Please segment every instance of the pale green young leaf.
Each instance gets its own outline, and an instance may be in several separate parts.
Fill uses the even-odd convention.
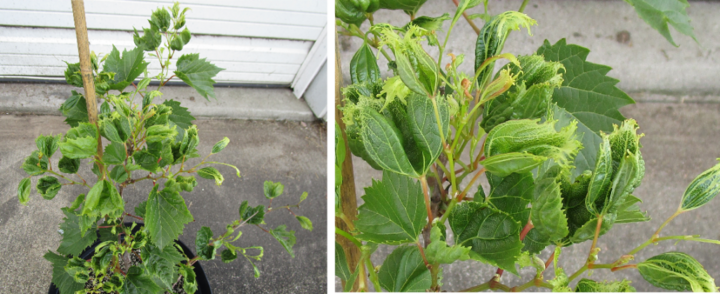
[[[296,244],[296,238],[294,234],[295,232],[291,230],[287,230],[285,225],[281,225],[270,231],[270,233],[285,249],[294,259],[295,255],[292,247]]]
[[[350,74],[352,83],[359,83],[369,81],[374,81],[380,79],[380,70],[377,64],[377,61],[374,54],[368,45],[365,42],[354,55],[350,63]]]
[[[689,5],[687,0],[655,0],[651,1],[645,0],[624,0],[628,3],[633,6],[640,17],[655,30],[656,30],[673,45],[678,47],[670,33],[668,25],[672,26],[680,33],[693,38],[697,42],[693,27],[690,23],[691,21],[686,11]]]
[[[264,194],[267,199],[273,199],[279,196],[283,193],[284,189],[284,185],[283,184],[279,182],[265,181],[263,186],[263,190]]]
[[[218,67],[209,62],[207,62],[205,58],[200,59],[198,54],[185,54],[178,59],[177,64],[177,70],[174,72],[176,76],[195,89],[204,97],[209,100],[208,96],[215,98],[215,94],[213,86],[215,82],[212,78],[224,69]]]
[[[595,204],[598,199],[606,196],[611,187],[613,178],[612,177],[613,173],[612,156],[609,138],[603,134],[601,144],[599,147],[594,170],[592,174],[588,188],[587,198],[585,198],[585,204],[588,211],[594,214],[600,214]]]
[[[73,277],[68,274],[65,270],[65,266],[67,265],[69,258],[56,254],[50,251],[48,251],[43,257],[47,260],[52,263],[52,282],[59,290],[61,294],[72,294],[76,292],[84,289],[84,283],[79,283],[75,281]]]
[[[296,218],[299,222],[302,228],[311,231],[313,230],[313,225],[311,221],[306,217],[302,216],[296,216]]]
[[[425,209],[421,185],[408,177],[390,172],[384,171],[382,181],[373,180],[372,186],[365,188],[365,194],[362,198],[365,202],[358,208],[359,214],[354,226],[361,233],[355,237],[359,239],[382,244],[401,244],[417,241],[420,233],[427,223],[427,214]]]
[[[513,173],[518,173],[520,174],[532,171],[535,168],[547,160],[547,157],[534,155],[529,153],[511,152],[509,153],[499,154],[491,156],[480,162],[487,171],[499,177],[506,177]]]
[[[299,204],[303,202],[308,196],[308,194],[306,191],[302,193],[300,197],[300,199],[298,203]]]
[[[431,230],[430,237],[430,243],[425,250],[425,254],[427,259],[430,264],[451,264],[456,261],[461,261],[470,259],[469,253],[472,248],[459,245],[448,246],[448,244],[442,239],[443,235],[440,226],[434,225]]]
[[[91,157],[96,154],[98,141],[97,142],[98,135],[99,137],[98,131],[95,125],[87,123],[79,123],[78,126],[72,128],[67,132],[63,141],[58,144],[63,155],[63,156],[71,158],[79,159]]]
[[[213,167],[206,167],[197,171],[198,175],[203,178],[208,179],[214,179],[217,186],[219,186],[223,183],[224,179],[222,175],[218,170]]]
[[[598,282],[588,279],[582,278],[577,284],[575,288],[575,292],[636,292],[636,289],[630,285],[631,281],[623,279],[622,281],[607,282],[607,281],[602,282]]]
[[[595,233],[597,229],[597,218],[592,218],[576,230],[574,232],[572,236],[569,236],[569,240],[573,243],[581,243],[590,240],[594,239]],[[615,222],[616,215],[611,213],[603,216],[603,220],[600,227],[601,227],[599,235],[603,235],[612,227]]]
[[[501,53],[508,35],[511,30],[519,30],[522,26],[528,30],[528,34],[532,35],[530,31],[530,27],[537,24],[535,20],[522,13],[514,11],[507,11],[493,17],[490,21],[486,22],[478,35],[475,48],[475,70],[477,71],[485,60]],[[494,61],[480,72],[476,72],[477,80],[482,86],[490,77],[494,66]]]
[[[717,196],[720,192],[720,164],[716,164],[716,165],[697,176],[686,189],[683,195],[680,209],[684,211],[692,210],[703,206]]]
[[[147,202],[145,221],[145,227],[149,233],[151,240],[161,248],[164,248],[177,239],[184,229],[185,225],[194,220],[186,205],[184,200],[180,194],[174,189],[166,188],[158,192],[158,186],[155,185],[149,195]]]
[[[699,262],[689,255],[681,252],[667,252],[648,259],[642,262],[637,265],[638,270],[644,279],[653,285],[668,290],[702,292],[717,292],[718,288],[713,279]]]
[[[624,202],[625,198],[632,192],[644,174],[644,171],[640,174],[642,160],[639,156],[628,152],[626,156],[621,161],[612,181],[612,189],[610,195],[606,200],[603,209],[603,213],[608,212],[613,213],[617,213],[617,206]]]
[[[523,244],[519,238],[521,223],[514,220],[509,214],[476,202],[464,202],[455,207],[449,218],[449,223],[454,235],[456,245],[470,246],[472,250],[470,257],[503,269],[517,275],[515,262],[520,255]]]
[[[19,202],[23,205],[27,205],[28,202],[31,189],[31,178],[27,177],[29,178],[23,178],[20,182],[18,186],[18,196]]]
[[[616,224],[623,223],[642,222],[651,220],[650,219],[646,212],[642,212],[639,207],[637,203],[642,203],[642,200],[632,195],[628,195],[623,202],[618,205],[617,212],[617,217],[615,221]]]
[[[145,62],[143,58],[144,54],[143,49],[138,47],[128,51],[123,49],[122,56],[117,48],[114,46],[104,63],[103,70],[105,72],[111,72],[115,73],[113,80],[110,83],[110,89],[122,91],[147,69],[149,62]]]
[[[432,284],[430,271],[425,265],[422,257],[416,245],[407,245],[398,247],[385,259],[378,274],[378,277],[381,287],[390,292],[425,292]]]
[[[183,288],[186,293],[196,293],[198,287],[196,279],[196,275],[194,271],[192,266],[188,266],[182,263],[179,268],[179,272],[183,277]]]
[[[211,154],[215,154],[218,153],[224,149],[229,143],[229,139],[226,137],[224,137],[224,138],[215,144],[212,149]]]
[[[124,206],[124,201],[113,184],[107,180],[103,180],[98,182],[91,188],[86,197],[83,207],[81,215],[93,217],[102,217],[108,215],[117,217],[123,210]]]

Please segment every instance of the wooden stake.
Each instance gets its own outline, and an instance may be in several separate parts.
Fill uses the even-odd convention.
[[[345,152],[346,156],[342,166],[342,182],[340,190],[342,211],[349,221],[353,221],[357,219],[357,205],[355,189],[353,164],[352,163],[352,155],[347,142],[347,136],[345,132],[345,126],[342,120],[342,113],[338,107],[342,105],[342,96],[341,89],[343,82],[337,32],[335,32],[336,36],[335,49],[335,117],[340,129],[345,144]],[[360,261],[361,252],[357,246],[342,236],[336,235],[336,241],[344,248],[350,268],[353,271]],[[351,291],[357,291],[362,278],[363,284],[367,284],[367,276],[358,277]],[[336,218],[335,225],[339,228],[345,231],[349,231],[349,229],[341,219]],[[381,289],[375,289],[375,291],[381,291]],[[334,134],[330,135],[334,138]]]

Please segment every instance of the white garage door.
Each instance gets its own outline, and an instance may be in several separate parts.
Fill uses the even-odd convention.
[[[286,85],[304,89],[303,80],[312,80],[326,58],[326,54],[316,55],[323,45],[326,23],[326,0],[190,0],[181,2],[181,7],[187,7],[191,9],[186,15],[188,29],[193,33],[193,38],[181,53],[198,53],[225,70],[216,76],[217,83],[246,84],[267,84]],[[72,63],[78,62],[76,41],[70,0],[1,0],[0,5],[0,79],[23,80],[62,80],[66,61]],[[86,0],[85,5],[90,49],[99,54],[109,54],[113,44],[120,50],[134,48],[132,28],[150,27],[147,21],[153,9],[162,6],[172,6],[171,0],[124,0]],[[155,60],[149,67],[150,72],[159,71],[159,63]]]

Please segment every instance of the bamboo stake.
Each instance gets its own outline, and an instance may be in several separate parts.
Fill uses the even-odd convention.
[[[337,40],[338,40],[337,31],[336,33],[335,51],[335,117],[342,134],[342,138],[345,142],[345,152],[346,156],[342,166],[342,177],[343,179],[340,190],[342,211],[349,221],[353,221],[357,219],[357,205],[355,189],[353,164],[352,163],[352,155],[347,142],[347,136],[345,132],[345,126],[342,120],[342,113],[338,107],[342,105],[342,98],[341,89],[343,82],[340,57]],[[352,242],[341,236],[336,235],[336,241],[344,248],[350,268],[353,271],[360,261],[361,251]],[[353,286],[352,291],[357,291],[362,278],[363,284],[367,284],[367,276],[358,277]],[[339,228],[345,231],[349,231],[349,229],[341,219],[335,218],[335,225]],[[381,289],[375,289],[377,292]]]
[[[90,54],[84,6],[83,0],[71,0],[74,21],[78,47],[78,51],[80,62],[80,71],[82,76],[89,122],[95,125],[99,132],[96,95]],[[104,165],[99,161],[102,157],[103,153],[102,141],[101,136],[98,136],[98,144],[97,149],[98,157],[98,164],[104,176]],[[99,176],[99,179],[104,177]]]

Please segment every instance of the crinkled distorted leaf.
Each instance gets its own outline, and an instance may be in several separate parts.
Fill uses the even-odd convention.
[[[177,135],[176,127],[171,127],[168,125],[152,125],[147,130],[146,137],[146,141],[150,143],[161,142],[174,139]]]
[[[511,11],[507,11],[493,17],[490,21],[486,22],[478,35],[475,48],[475,70],[478,70],[485,60],[501,53],[508,35],[511,30],[518,30],[522,27],[528,28],[528,34],[532,35],[529,28],[537,22],[521,12]],[[476,73],[477,81],[482,85],[489,79],[493,69],[494,62],[483,69],[481,73]]]
[[[177,64],[177,70],[174,72],[176,76],[192,87],[205,98],[209,100],[208,96],[216,98],[213,86],[215,82],[212,78],[224,69],[218,67],[209,62],[207,62],[205,58],[200,59],[198,54],[185,54],[178,59]]]
[[[220,186],[223,182],[224,181],[224,177],[222,175],[218,170],[213,167],[206,167],[197,171],[198,175],[203,178],[208,179],[214,179],[216,184],[216,185]]]
[[[67,67],[64,73],[66,81],[68,84],[76,87],[83,87],[83,82],[82,77],[80,73],[80,64],[78,63],[71,63],[65,62],[67,66]]]
[[[82,253],[84,249],[93,244],[93,243],[97,238],[97,234],[91,233],[83,236],[80,229],[79,218],[70,208],[62,208],[65,217],[60,225],[60,229],[62,232],[62,240],[57,252],[67,255],[78,256]]]
[[[97,139],[98,133],[96,126],[88,123],[79,123],[78,126],[72,128],[67,132],[63,141],[59,143],[60,150],[65,157],[80,159],[91,157],[96,154],[98,141]]]
[[[229,263],[236,259],[237,259],[237,254],[234,250],[226,249],[221,252],[221,260],[225,263]]]
[[[379,0],[380,4],[380,8],[385,9],[397,10],[401,10],[405,11],[408,15],[415,15],[416,11],[428,0]]]
[[[523,245],[519,238],[521,224],[513,219],[509,214],[476,202],[464,202],[455,207],[449,218],[449,223],[454,235],[456,245],[470,246],[472,250],[470,257],[503,269],[517,275],[517,271],[515,267],[515,262],[520,255]]]
[[[86,197],[83,207],[81,215],[93,217],[103,217],[108,214],[112,217],[116,217],[124,210],[124,201],[113,184],[107,180],[103,180],[98,182],[91,188]]]
[[[472,248],[459,245],[448,246],[448,244],[442,239],[443,235],[440,226],[434,225],[431,230],[430,237],[431,242],[430,243],[425,250],[425,254],[427,259],[430,264],[451,264],[456,261],[461,261],[470,259],[469,253]]]
[[[216,253],[217,249],[214,243],[210,242],[213,235],[212,230],[208,227],[203,226],[197,233],[195,242],[197,255],[206,260],[211,260],[215,258]]]
[[[89,121],[87,109],[86,102],[85,98],[80,94],[73,90],[71,95],[61,106],[59,110],[63,113],[61,114],[66,117],[65,122],[72,127],[76,127],[80,122],[87,122]],[[82,88],[82,82],[80,86]]]
[[[381,287],[390,292],[425,292],[432,284],[430,272],[424,263],[423,259],[416,245],[399,246],[385,259],[378,273],[378,277]]]
[[[705,171],[695,178],[686,189],[683,196],[680,209],[684,211],[692,210],[701,207],[713,199],[720,193],[720,164],[718,164],[713,167]]]
[[[198,287],[195,273],[192,266],[188,266],[184,264],[180,264],[179,271],[183,278],[183,288],[186,293],[196,293]]]
[[[118,90],[122,91],[126,87],[132,83],[138,76],[144,72],[149,64],[149,62],[145,62],[143,58],[144,55],[143,48],[138,47],[128,51],[123,49],[122,58],[119,51],[114,45],[112,50],[105,60],[103,68],[103,72],[111,72],[115,73],[114,78],[110,83],[110,89]]]
[[[164,248],[178,238],[184,229],[184,225],[194,220],[186,205],[184,200],[177,190],[166,187],[162,190],[158,192],[158,186],[155,185],[149,195],[147,202],[145,221],[145,228],[148,230],[151,240],[161,248]]]
[[[349,280],[352,275],[351,271],[350,271],[345,252],[343,248],[339,243],[335,242],[335,275],[341,279],[341,280],[345,281]]]
[[[53,176],[47,176],[40,178],[36,187],[41,196],[47,200],[52,200],[58,193],[62,186],[57,178]]]
[[[155,51],[162,42],[162,35],[156,26],[152,25],[151,24],[151,28],[144,28],[142,29],[144,33],[141,38],[138,32],[134,27],[134,32],[133,39],[136,46],[140,48],[144,51]]]
[[[603,134],[602,138],[602,142],[598,149],[598,154],[596,158],[595,168],[592,174],[588,188],[588,193],[585,202],[586,207],[590,213],[599,214],[599,211],[595,204],[598,199],[606,196],[611,187],[613,171],[612,156],[609,138]]]
[[[404,26],[403,29],[408,30],[410,25],[417,26],[424,29],[428,31],[433,31],[440,30],[444,22],[453,18],[447,13],[444,13],[443,15],[436,17],[423,16],[417,17]]]
[[[656,0],[652,1],[642,0],[624,0],[634,7],[639,16],[654,29],[656,30],[672,44],[677,47],[678,46],[674,41],[669,30],[668,24],[673,26],[680,33],[693,38],[697,42],[693,27],[690,23],[691,20],[686,11],[689,5],[687,0]]]
[[[255,207],[249,206],[247,201],[243,201],[240,206],[239,211],[240,219],[245,221],[250,224],[260,224],[264,221],[265,209],[264,205],[259,205]]]
[[[275,198],[279,196],[283,193],[284,189],[284,185],[283,184],[279,182],[265,181],[263,186],[263,190],[264,194],[267,199],[271,199]]]
[[[31,153],[31,155],[27,157],[23,163],[22,167],[25,172],[29,175],[33,176],[42,174],[48,169],[49,165],[49,161],[47,157],[41,157],[40,151],[36,150]]]
[[[287,230],[285,225],[281,225],[270,231],[270,233],[285,249],[294,259],[295,255],[292,247],[296,244],[296,238],[294,234],[295,232],[291,230]]]
[[[575,292],[636,292],[636,289],[630,285],[631,281],[627,280],[618,281],[612,282],[598,282],[588,279],[582,278],[578,283],[575,288]]]
[[[311,221],[306,217],[302,216],[296,216],[296,218],[299,222],[302,228],[311,231],[313,230],[313,225]]]
[[[644,163],[639,155],[629,153],[620,161],[620,165],[615,173],[612,183],[612,189],[610,195],[606,200],[603,209],[603,213],[607,212],[616,213],[618,205],[624,202],[625,198],[635,189],[644,175]]]
[[[618,109],[623,106],[634,103],[633,99],[615,86],[618,80],[605,75],[612,69],[608,66],[587,62],[586,59],[590,51],[586,48],[573,44],[567,45],[565,39],[561,39],[556,44],[552,45],[546,40],[538,50],[536,54],[544,56],[545,60],[559,62],[565,67],[562,86],[554,91],[552,100],[558,105],[554,109],[556,119],[560,120],[559,126],[563,126],[573,121],[578,121],[577,136],[585,148],[580,151],[574,162],[575,170],[572,176],[576,176],[587,170],[592,170],[595,166],[595,160],[597,153],[596,146],[600,145],[600,130],[609,133],[613,130],[613,124],[619,125],[625,119]]]
[[[229,143],[229,139],[226,137],[224,137],[224,138],[215,144],[212,149],[211,153],[214,154],[219,152],[223,150]]]
[[[59,134],[55,136],[48,135],[48,136],[41,135],[36,138],[36,144],[38,149],[42,155],[47,157],[51,157],[58,148],[58,144],[61,139],[61,135]]]
[[[18,196],[19,202],[23,205],[27,205],[29,198],[31,187],[31,178],[23,178],[20,182],[18,186]]]
[[[59,290],[61,294],[72,294],[83,289],[84,289],[84,283],[79,283],[74,280],[64,269],[68,262],[69,258],[56,254],[50,251],[48,251],[43,257],[52,263],[52,282]]]
[[[78,172],[80,165],[80,159],[76,159],[63,156],[59,161],[58,164],[59,170],[64,173],[66,173],[73,174]]]
[[[178,183],[181,190],[188,192],[192,192],[195,186],[196,187],[197,186],[197,182],[195,177],[193,176],[185,176],[177,175],[175,179],[177,183]]]
[[[373,180],[372,186],[365,188],[365,195],[361,198],[365,201],[358,209],[358,218],[355,222],[355,227],[361,233],[355,237],[362,240],[383,244],[399,244],[412,242],[417,240],[420,233],[427,223],[427,214],[424,203],[421,185],[408,177],[390,172],[384,171],[382,181]]]
[[[667,252],[648,259],[642,262],[637,265],[638,270],[645,280],[657,287],[668,290],[702,292],[717,292],[718,288],[715,284],[714,279],[710,276],[699,262],[689,255],[681,252]]]
[[[339,0],[335,2],[335,17],[336,17],[349,24],[354,24],[359,27],[366,18],[365,13],[358,8],[351,0]]]
[[[350,63],[350,73],[352,84],[369,81],[374,81],[380,79],[380,70],[377,64],[377,61],[374,54],[368,45],[365,42],[354,55]]]
[[[146,275],[144,270],[140,267],[136,266],[131,266],[127,273],[123,287],[123,293],[132,294],[156,294],[161,293],[163,289],[154,282],[150,276]]]
[[[531,220],[537,233],[544,236],[544,238],[552,242],[557,241],[567,236],[569,232],[567,219],[563,210],[563,206],[560,187],[556,179],[551,176],[544,176],[535,181],[535,188],[531,211]]]
[[[524,173],[529,172],[547,160],[547,157],[534,155],[529,153],[511,152],[491,156],[480,162],[488,172],[500,177],[506,177],[513,173]]]

